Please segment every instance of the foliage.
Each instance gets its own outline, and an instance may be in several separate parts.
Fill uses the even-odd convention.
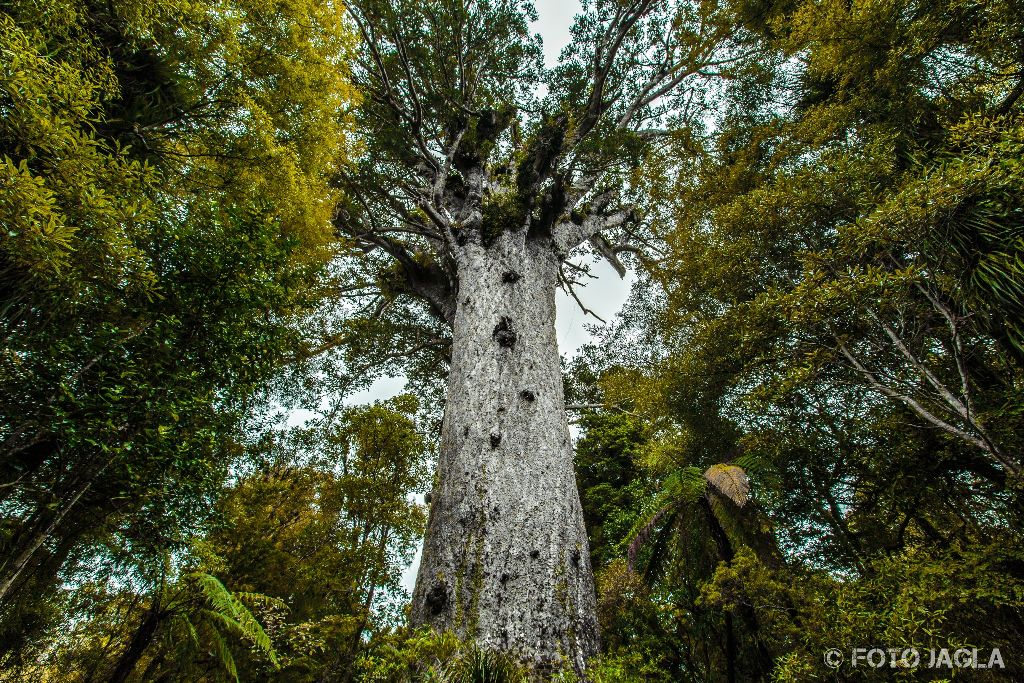
[[[707,604],[729,610],[744,602],[751,604],[764,621],[765,633],[770,634],[772,650],[786,653],[775,678],[779,680],[803,680],[792,671],[814,676],[836,675],[822,661],[822,653],[833,647],[849,655],[854,648],[876,643],[897,649],[915,648],[927,658],[930,649],[978,647],[985,662],[991,648],[999,648],[1004,658],[1015,656],[1020,647],[1013,641],[1015,631],[985,621],[1005,619],[1022,606],[1020,578],[1006,576],[1007,551],[977,546],[966,551],[962,548],[944,550],[913,548],[901,555],[876,561],[870,574],[860,581],[842,581],[818,572],[791,575],[770,571],[749,552],[741,553],[732,564],[720,567],[700,598]],[[977,680],[1003,680],[1004,671],[970,672]],[[877,671],[844,671],[850,680],[871,680]],[[921,671],[906,671],[901,679],[918,679]]]
[[[349,675],[365,634],[374,633],[399,619],[400,599],[406,599],[399,581],[425,525],[424,508],[408,498],[427,486],[424,440],[412,419],[418,404],[408,395],[387,402],[346,410],[332,423],[303,429],[269,444],[256,469],[222,497],[223,523],[205,539],[209,549],[223,566],[223,575],[239,588],[271,596],[288,608],[274,624],[274,641],[281,657],[281,671],[275,674],[257,666],[247,677],[285,681],[318,681],[329,675],[341,680]]]
[[[579,245],[614,264],[644,267],[625,316],[569,370],[567,398],[583,403],[575,469],[597,581],[603,652],[585,673],[589,681],[873,680],[878,670],[825,666],[824,651],[859,647],[1000,648],[1008,669],[969,672],[974,680],[1020,679],[1024,622],[1021,455],[1024,450],[1024,113],[1024,23],[1012,1],[588,2],[573,28],[573,45],[555,69],[543,69],[529,3],[234,0],[187,2],[7,0],[0,20],[0,681],[523,681],[527,675],[510,656],[404,623],[402,573],[424,529],[430,431],[416,420],[440,415],[462,240],[486,247],[510,230],[549,237],[592,219],[601,229],[565,250],[560,284],[572,290]],[[405,372],[418,396],[352,408],[341,400],[383,372]],[[272,420],[275,405],[310,408],[317,418],[289,430]],[[947,673],[886,669],[884,677],[907,681]],[[611,28],[627,26],[613,50]]]
[[[411,631],[401,630],[379,636],[379,641],[371,644],[371,650],[363,655],[358,665],[362,671],[360,680],[387,683],[417,683],[422,682],[451,683],[516,683],[527,680],[523,668],[506,654],[480,648],[476,644],[463,642],[450,633],[439,634],[426,627]]]
[[[191,546],[187,557],[167,561],[155,589],[134,589],[112,579],[91,582],[68,592],[68,611],[85,617],[66,633],[51,632],[53,641],[19,677],[54,676],[66,681],[87,681],[101,675],[113,680],[191,680],[200,674],[218,680],[270,680],[282,682],[348,680],[361,671],[355,662],[369,634],[386,631],[398,619],[396,599],[405,599],[398,582],[425,522],[422,507],[407,498],[425,486],[424,441],[411,417],[417,409],[415,399],[403,396],[384,403],[349,409],[329,425],[308,426],[268,436],[249,454],[247,470],[219,497],[216,521]],[[172,577],[175,563],[185,567]]]
[[[728,89],[712,134],[692,140],[701,153],[651,170],[651,187],[671,209],[663,259],[650,263],[649,277],[631,315],[575,371],[588,400],[632,413],[647,429],[642,454],[634,458],[653,493],[620,555],[624,561],[600,589],[608,606],[611,656],[651,647],[663,657],[660,669],[684,680],[858,680],[879,672],[824,666],[821,655],[830,648],[914,646],[1018,649],[1020,565],[1005,554],[1019,545],[1020,508],[1020,326],[1019,149],[1021,74],[1019,17],[1000,3],[809,2],[737,3],[735,17],[756,34],[764,52]],[[702,483],[700,473],[739,467],[750,476],[750,503],[735,506]],[[637,339],[659,339],[646,357],[628,345]],[[600,450],[598,426],[582,442]],[[971,674],[1014,677],[1012,670]]]
[[[174,660],[194,659],[215,672],[210,675],[217,679],[238,681],[237,657],[243,656],[259,658],[276,668],[278,658],[267,633],[254,612],[273,602],[264,595],[229,591],[218,578],[202,570],[192,569],[164,582],[144,606],[142,597],[124,591],[109,593],[97,585],[84,586],[77,594],[95,590],[88,608],[93,619],[78,623],[66,633],[55,634],[46,657],[11,673],[9,680],[91,680],[100,675],[111,681],[139,680],[131,677],[133,669],[144,670],[141,681],[183,674],[175,669]],[[126,628],[124,645],[111,637],[119,634]],[[153,649],[164,651],[161,656],[151,657]]]
[[[621,551],[629,531],[636,523],[638,511],[649,496],[651,485],[635,462],[644,441],[644,430],[642,422],[626,414],[601,414],[592,412],[585,415],[580,423],[585,432],[584,437],[577,443],[576,458],[577,481],[583,507],[593,566],[597,568],[604,566]]]
[[[356,99],[343,66],[353,40],[337,5],[258,0],[222,3],[54,2],[21,0],[5,3],[0,14],[0,223],[0,322],[3,338],[0,402],[0,548],[0,628],[5,668],[29,654],[52,616],[45,604],[65,581],[127,571],[140,581],[152,581],[168,550],[183,548],[205,516],[230,461],[238,456],[241,424],[301,337],[294,317],[314,304],[335,244],[329,221],[338,194],[328,181],[350,152],[351,122],[345,110]]]

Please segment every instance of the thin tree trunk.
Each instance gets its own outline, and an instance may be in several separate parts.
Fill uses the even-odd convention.
[[[119,659],[115,668],[109,679],[109,683],[124,683],[134,670],[138,662],[155,638],[162,619],[162,614],[158,606],[155,602],[145,613],[129,644]]]
[[[466,244],[458,268],[459,290],[453,330],[452,356],[436,483],[412,608],[412,622],[453,631],[482,645],[516,653],[538,669],[566,662],[581,670],[599,645],[592,569],[574,471],[554,322],[558,261],[549,239],[525,237],[521,231],[504,231],[490,247]]]
[[[347,683],[352,680],[355,672],[356,658],[362,642],[361,637],[369,621],[375,594],[377,577],[378,573],[376,569],[386,554],[389,535],[388,530],[385,528],[378,543],[376,555],[373,560],[371,568],[364,582],[368,587],[367,595],[363,604],[363,611],[359,624],[354,633],[350,649],[346,655],[347,665],[342,677],[343,683]],[[320,681],[325,681],[330,672],[326,672]]]
[[[725,648],[726,670],[726,677],[727,683],[736,683],[736,663],[738,651],[732,618],[731,614],[727,611],[724,618],[725,628]]]
[[[39,530],[32,536],[19,554],[11,560],[10,564],[4,566],[2,576],[0,580],[0,605],[4,602],[9,592],[36,552],[60,524],[69,511],[76,505],[78,501],[91,486],[91,482],[87,481],[78,488],[72,495],[55,513],[53,517],[45,527]]]

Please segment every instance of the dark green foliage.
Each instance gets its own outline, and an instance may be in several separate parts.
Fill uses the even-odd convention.
[[[586,434],[577,444],[576,465],[578,486],[583,507],[591,553],[591,560],[595,569],[605,567],[615,556],[621,556],[630,531],[635,525],[646,500],[650,497],[652,484],[637,460],[641,455],[646,436],[642,421],[627,414],[608,414],[588,413],[580,423]]]
[[[315,305],[331,251],[329,174],[344,157],[349,124],[343,109],[353,95],[339,66],[351,40],[336,11],[277,2],[237,2],[216,10],[196,3],[70,2],[18,1],[0,7],[0,113],[0,337],[0,654],[3,669],[30,662],[46,644],[43,634],[61,622],[49,603],[66,605],[65,587],[110,574],[151,586],[168,554],[180,554],[207,519],[228,468],[242,451],[243,422],[256,417],[268,384],[303,338],[294,322]]]
[[[871,680],[884,674],[845,666],[834,672],[821,661],[828,648],[891,647],[1001,649],[1006,670],[966,672],[974,680],[1014,680],[1020,675],[1021,597],[1021,424],[1020,271],[1019,217],[1021,22],[1007,4],[849,2],[741,4],[738,13],[768,51],[729,87],[715,134],[704,137],[698,160],[673,169],[659,190],[674,210],[664,258],[650,269],[664,296],[633,303],[652,311],[617,339],[662,338],[653,363],[630,348],[603,351],[583,383],[586,400],[637,413],[648,434],[639,462],[659,493],[643,513],[619,566],[612,562],[601,591],[608,626],[609,662],[628,661],[637,648],[664,656],[659,668],[680,680]],[[753,501],[739,508],[709,494],[699,475],[716,461],[742,466],[752,478]],[[589,425],[587,452],[618,440],[601,425]],[[894,678],[942,678],[949,671],[893,674]],[[603,492],[610,501],[629,489]]]
[[[451,634],[438,634],[427,629],[414,630],[401,629],[391,633],[382,633],[370,645],[369,651],[358,662],[363,680],[390,683],[418,683],[422,682],[453,683],[523,683],[528,679],[525,671],[510,657],[499,652],[483,649],[471,643],[463,643]]]
[[[644,249],[645,273],[619,327],[571,369],[567,398],[594,406],[581,415],[576,471],[598,586],[604,652],[586,675],[593,681],[765,681],[915,679],[936,673],[825,667],[823,652],[857,647],[1000,648],[1007,669],[956,674],[969,680],[1018,680],[1024,660],[1024,503],[1021,494],[1024,397],[1024,23],[1014,2],[748,1],[651,9],[647,29],[628,34],[602,100],[590,101],[592,49],[572,51],[545,76],[527,5],[353,2],[350,27],[333,2],[237,0],[221,4],[11,0],[0,15],[0,681],[489,681],[525,680],[510,658],[440,634],[404,628],[401,575],[426,520],[417,500],[432,444],[415,420],[440,414],[454,279],[420,203],[393,195],[425,162],[419,143],[453,145],[442,194],[464,200],[481,168],[505,185],[480,197],[482,244],[523,226],[540,233],[587,216],[590,198],[566,212],[574,183],[586,178],[642,209]],[[642,126],[618,130],[613,123],[640,84],[633,75],[662,19],[716,84],[643,105]],[[350,409],[337,402],[382,372],[403,371],[421,397]],[[576,45],[595,46],[603,22],[627,5],[594,2],[573,28]],[[274,403],[313,408],[319,418],[289,431],[272,426]],[[348,83],[354,30],[379,51],[363,50]],[[456,75],[467,69],[482,76],[470,97]],[[381,89],[380,74],[401,74],[395,93]],[[722,65],[706,64],[701,46],[729,57]],[[502,322],[498,341],[515,344],[515,331]],[[471,240],[470,227],[453,226],[454,240]],[[550,88],[540,103],[533,88],[543,78]],[[359,102],[357,131],[347,114]]]

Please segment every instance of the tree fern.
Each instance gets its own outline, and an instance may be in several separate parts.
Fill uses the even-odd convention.
[[[278,666],[278,659],[269,637],[257,619],[239,597],[228,590],[219,579],[207,573],[197,572],[188,576],[199,588],[208,605],[201,613],[212,622],[220,625],[226,632],[230,632],[253,645],[256,649],[265,654],[274,666]],[[251,601],[260,601],[254,593],[241,594]],[[234,666],[233,659],[230,666],[222,659],[229,670]]]
[[[749,500],[749,481],[743,468],[736,465],[724,464],[719,463],[711,466],[705,471],[703,476],[716,492],[727,498],[741,508]]]
[[[637,554],[657,527],[671,519],[673,513],[682,505],[696,501],[707,490],[708,482],[698,467],[686,466],[673,472],[666,478],[661,490],[640,516],[627,536],[627,559],[631,569],[635,564]]]
[[[710,507],[719,527],[729,527],[721,518],[729,508],[720,504],[726,500],[737,509],[745,506],[750,498],[750,486],[745,467],[738,464],[717,463],[702,471],[694,466],[687,466],[675,471],[667,477],[660,492],[637,521],[628,536],[627,561],[630,568],[634,568],[638,554],[657,528],[671,521],[680,512],[687,512],[696,515],[693,505],[705,497],[709,503],[714,503]],[[756,456],[746,455],[737,460],[754,467],[759,466]]]

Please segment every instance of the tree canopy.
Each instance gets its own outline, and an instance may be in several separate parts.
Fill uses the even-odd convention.
[[[204,518],[230,464],[247,438],[239,427],[253,417],[265,385],[302,338],[296,316],[313,306],[330,277],[326,264],[336,250],[328,224],[336,195],[329,178],[351,151],[351,104],[358,99],[342,66],[354,40],[337,6],[287,3],[92,3],[27,1],[3,4],[0,146],[0,201],[4,230],[0,248],[4,347],[0,401],[2,527],[0,577],[4,654],[13,656],[51,624],[36,596],[58,594],[65,580],[82,572],[137,571],[148,582],[168,551],[182,548]]]
[[[1024,459],[1024,21],[1014,0],[677,0],[587,0],[557,65],[545,68],[533,3],[514,0],[335,1],[291,0],[4,0],[0,15],[0,682],[342,681],[589,681],[1018,680],[1024,673]],[[623,310],[560,368],[553,337],[554,287],[575,295],[599,258],[637,281]],[[530,611],[551,617],[535,650],[489,635],[501,598],[535,572]],[[406,394],[357,406],[351,394],[384,374],[407,376]],[[564,478],[556,515],[524,518]],[[961,648],[992,668],[928,661]],[[429,572],[413,592],[407,568],[421,547]],[[857,648],[885,650],[884,669],[851,660]],[[557,528],[578,513],[583,547]],[[512,503],[490,509],[493,491],[527,491]],[[437,548],[460,550],[437,581]],[[516,519],[511,540],[492,532]]]

